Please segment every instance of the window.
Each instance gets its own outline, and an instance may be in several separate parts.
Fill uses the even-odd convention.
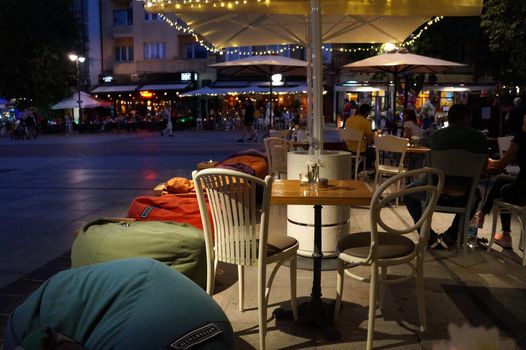
[[[185,58],[190,59],[208,58],[207,57],[207,52],[205,48],[199,44],[195,43],[197,44],[187,45],[186,47]]]
[[[128,26],[133,25],[133,13],[132,9],[121,9],[119,10],[114,10],[113,13],[113,22],[114,26]]]
[[[144,59],[162,59],[166,58],[166,43],[162,42],[147,42],[149,43],[144,43]]]
[[[160,19],[160,17],[158,13],[150,13],[145,10],[145,18],[144,16],[145,21],[159,21]]]
[[[132,46],[128,47],[124,46],[120,47],[115,47],[115,62],[130,62],[134,60],[134,51]]]

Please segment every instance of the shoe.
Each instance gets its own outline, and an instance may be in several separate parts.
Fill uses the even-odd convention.
[[[429,240],[428,238],[427,246],[432,249],[435,249],[439,244],[439,238],[437,234],[432,230],[430,232]]]
[[[244,140],[242,139],[238,139],[237,142],[244,142]]]
[[[505,249],[509,249],[512,248],[512,237],[507,233],[501,232],[503,233],[497,233],[494,237],[494,242],[498,245]]]
[[[478,211],[477,211],[472,220],[472,223],[477,225],[478,229],[482,229],[484,224],[486,214],[480,210]]]
[[[455,246],[456,242],[451,240],[447,235],[443,234],[441,235],[440,235],[438,239],[439,245],[442,249],[448,250]]]

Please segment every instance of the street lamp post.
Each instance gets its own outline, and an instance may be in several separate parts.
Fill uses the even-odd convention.
[[[78,100],[77,100],[79,108],[79,123],[82,122],[82,102],[81,98],[80,79],[80,70],[79,63],[81,63],[85,62],[85,57],[76,55],[77,54],[69,54],[68,56],[71,61],[75,62],[77,79],[77,86]]]

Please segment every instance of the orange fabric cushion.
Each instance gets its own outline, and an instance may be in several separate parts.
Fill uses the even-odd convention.
[[[169,194],[162,196],[144,196],[136,197],[131,203],[129,207],[127,217],[135,219],[139,221],[171,221],[181,223],[188,223],[199,229],[203,229],[197,198],[187,198]],[[208,210],[210,220],[212,220],[210,210]]]

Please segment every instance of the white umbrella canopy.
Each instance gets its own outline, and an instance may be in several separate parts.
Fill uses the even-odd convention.
[[[312,4],[311,0],[270,0],[263,1],[255,0],[237,1],[211,0],[204,1],[172,0],[147,0],[145,9],[150,12],[174,13],[186,23],[195,33],[199,33],[217,48],[278,44],[289,44],[308,45],[307,34],[309,27],[307,17],[311,12]],[[433,16],[478,16],[481,12],[483,0],[416,0],[412,1],[402,0],[377,0],[373,1],[353,0],[320,0],[321,15],[321,41],[327,43],[369,43],[402,42],[419,26]]]
[[[269,80],[269,93],[270,119],[271,125],[273,125],[272,96],[273,83],[272,78],[273,74],[292,75],[297,75],[299,74],[306,75],[307,62],[305,61],[282,56],[272,55],[257,55],[235,60],[218,63],[209,65],[209,67],[220,68],[223,72],[234,76],[260,74],[266,75]]]
[[[81,108],[111,107],[112,103],[111,102],[98,99],[85,92],[80,91],[80,97],[81,102],[80,104]],[[71,96],[55,104],[51,107],[53,110],[78,108],[79,106],[78,99],[79,101],[79,94],[76,93]]]
[[[307,62],[305,61],[282,56],[272,55],[257,55],[235,60],[212,64],[209,67],[219,68],[225,73],[229,75],[247,75],[262,74],[268,77],[277,73],[289,75],[305,75],[306,73]]]
[[[468,66],[460,63],[419,55],[409,53],[407,50],[399,50],[382,54],[348,64],[342,66],[342,70],[360,72],[374,72],[393,73],[395,81],[395,96],[396,96],[397,84],[400,74],[415,73],[441,73],[454,70],[460,68]],[[393,101],[393,110],[396,110],[396,98]]]
[[[482,10],[483,0],[411,0],[377,0],[373,1],[353,0],[252,0],[234,1],[210,0],[206,1],[168,0],[146,0],[146,11],[154,13],[174,13],[189,24],[193,30],[201,35],[219,48],[231,46],[257,45],[255,39],[264,35],[256,33],[244,37],[247,42],[235,41],[236,36],[241,37],[245,23],[225,22],[220,21],[239,13],[248,14],[279,15],[297,15],[304,22],[304,33],[303,37],[285,27],[278,32],[278,25],[271,29],[272,37],[265,41],[273,40],[272,44],[291,43],[306,43],[305,46],[310,49],[313,61],[311,78],[312,96],[315,102],[313,107],[314,123],[313,134],[323,145],[322,94],[322,76],[321,47],[323,33],[328,33],[327,26],[323,29],[322,18],[333,15],[346,17],[348,15],[365,17],[358,20],[362,23],[367,20],[365,16],[404,17],[398,24],[400,25],[414,17],[421,17],[412,30],[422,23],[422,18],[429,18],[433,16],[479,16]],[[389,30],[383,30],[382,38],[377,40],[373,35],[379,31],[372,31],[364,38],[365,42],[385,42],[385,34],[393,32],[396,27]],[[289,38],[296,37],[296,41],[286,41],[283,37],[283,32],[290,32]],[[196,18],[193,22],[190,14],[205,14],[209,17]],[[354,26],[338,29],[338,32],[352,32]],[[249,26],[256,26],[259,22],[255,19]],[[289,21],[288,25],[292,28],[293,24]]]
[[[321,0],[321,15],[329,15],[352,14],[362,16],[372,15],[385,16],[410,16],[414,15],[433,16],[440,14],[446,16],[469,16],[480,15],[483,0],[410,0],[377,0],[373,1],[355,0]],[[218,13],[258,13],[304,15],[311,11],[311,0],[258,0],[236,1],[214,0],[201,1],[175,0],[146,0],[146,7],[149,12],[172,12],[176,13],[189,12],[201,12],[212,11]]]
[[[230,13],[222,15],[211,12],[203,13],[178,13],[179,17],[185,21],[194,31],[201,34],[213,45],[217,48],[281,44],[295,44],[303,46],[307,46],[307,33],[308,29],[306,16],[300,15],[267,14],[253,13]],[[322,19],[322,42],[329,43],[365,43],[402,42],[417,28],[430,18],[424,16],[402,17],[332,15],[324,15]]]
[[[441,73],[467,66],[464,64],[425,56],[413,54],[403,50],[399,50],[382,54],[358,61],[352,62],[341,67],[347,71],[370,72],[379,72],[399,74],[406,73]]]

